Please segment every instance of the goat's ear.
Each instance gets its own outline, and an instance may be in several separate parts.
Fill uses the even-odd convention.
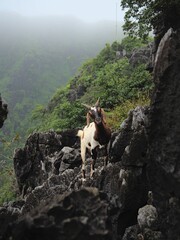
[[[106,124],[106,121],[105,112],[103,108],[101,108],[101,112],[102,118],[104,123]]]
[[[88,112],[86,116],[87,124],[87,128],[89,126],[90,122],[90,114]]]

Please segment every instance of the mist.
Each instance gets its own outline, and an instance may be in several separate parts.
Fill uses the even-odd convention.
[[[92,9],[91,0],[85,9],[79,9],[79,13],[74,11],[74,3],[68,6],[73,12],[60,11],[60,5],[55,4],[60,2],[64,4],[65,1],[25,0],[2,0],[0,6],[0,80],[0,92],[8,104],[9,112],[7,121],[3,129],[5,135],[11,136],[16,132],[20,133],[23,137],[28,124],[30,127],[30,120],[31,112],[37,104],[41,104],[46,105],[55,93],[58,88],[66,86],[69,80],[75,75],[82,64],[95,57],[104,48],[107,43],[111,44],[115,41],[119,41],[123,38],[122,25],[122,21],[115,20],[116,16],[115,10],[116,2],[113,6],[113,16],[108,16],[105,10],[95,9],[101,1],[94,5],[94,10]],[[99,16],[96,15],[96,11],[99,11]],[[80,13],[85,13],[84,17]],[[75,1],[76,3],[81,2],[82,1]],[[51,6],[56,10],[53,10]]]
[[[117,25],[115,21],[107,20],[103,20],[96,22],[91,22],[87,23],[76,17],[68,16],[23,16],[17,13],[4,13],[0,15],[0,33],[1,37],[0,42],[0,47],[3,51],[3,46],[13,48],[14,47],[18,48],[19,47],[28,49],[29,47],[31,48],[36,45],[42,48],[47,52],[49,47],[49,49],[56,49],[63,48],[63,52],[66,48],[69,52],[69,55],[73,55],[73,48],[77,49],[77,45],[82,48],[88,53],[89,51],[88,57],[94,57],[99,50],[104,47],[106,43],[111,43],[114,41],[120,41],[123,35],[122,26],[122,22]],[[92,51],[91,46],[98,51]]]
[[[22,103],[24,98],[31,98],[27,101],[29,106],[24,108],[27,110],[32,109],[36,103],[44,104],[48,102],[57,88],[66,85],[70,78],[74,76],[80,66],[88,60],[94,57],[105,47],[106,43],[111,43],[115,41],[121,41],[123,34],[121,25],[118,26],[119,30],[117,35],[116,21],[107,20],[103,20],[96,22],[86,22],[76,17],[64,16],[23,16],[18,13],[4,13],[0,15],[0,53],[1,57],[0,62],[0,85],[1,93],[8,103],[10,108],[13,110],[18,102]]]
[[[1,0],[0,8],[0,12],[11,12],[18,13],[24,16],[71,16],[76,17],[86,22],[95,22],[103,20],[110,20],[114,21],[117,17],[118,21],[123,21],[124,13],[120,7],[120,1],[116,0],[93,0],[89,1],[83,0],[38,0]]]

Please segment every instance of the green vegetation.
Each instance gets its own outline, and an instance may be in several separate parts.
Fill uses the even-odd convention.
[[[1,171],[0,178],[0,207],[4,202],[8,202],[16,199],[16,183],[14,173],[12,169],[12,167],[8,166],[5,167],[1,161],[0,166],[1,164],[0,173]]]
[[[94,57],[103,47],[106,41],[112,42],[114,37],[113,32],[113,22],[105,26],[101,23],[86,24],[77,19],[64,17],[52,17],[28,18],[15,14],[5,13],[0,15],[0,33],[1,37],[0,48],[0,92],[8,104],[9,113],[3,127],[0,132],[0,160],[4,160],[4,156],[11,155],[10,160],[7,157],[6,163],[12,165],[12,154],[14,147],[20,147],[24,142],[33,127],[31,119],[31,113],[35,106],[39,107],[47,104],[50,98],[58,87],[65,86],[69,79],[73,76],[80,65],[87,59]],[[6,149],[5,143],[10,142],[19,134],[19,141],[11,144],[12,148]],[[122,38],[122,33],[119,33],[119,37]],[[67,126],[62,121],[62,126]],[[68,103],[64,107],[68,109]],[[54,122],[53,127],[58,124]],[[99,33],[99,37],[97,39],[97,33]]]
[[[156,0],[152,1],[148,0],[130,0],[132,1],[126,0],[122,0],[121,3],[122,8],[126,10],[125,16],[124,21],[125,19],[125,23],[123,26],[124,31],[132,36],[137,36],[144,39],[148,36],[150,31],[157,28],[157,26],[159,26],[162,31],[162,27],[166,30],[170,28],[170,27],[174,27],[176,28],[179,24],[177,20],[180,16],[180,1],[178,0]]]
[[[11,137],[4,138],[4,133],[3,135],[1,131],[0,134],[0,145],[1,149],[0,154],[0,206],[5,202],[12,201],[10,200],[15,200],[17,196],[16,182],[15,176],[13,168],[12,158],[14,151],[15,148],[23,146],[19,135],[17,134],[11,139],[9,138]],[[7,140],[8,139],[9,139],[11,140]]]
[[[84,126],[85,122],[86,109],[82,105],[82,103],[93,104],[100,96],[101,105],[107,113],[107,120],[112,129],[118,129],[121,123],[127,116],[129,110],[134,108],[138,105],[145,105],[149,104],[149,94],[153,85],[151,80],[151,76],[146,69],[146,65],[141,63],[134,66],[130,64],[129,57],[133,50],[145,46],[144,42],[135,38],[127,37],[120,43],[106,44],[105,48],[94,58],[84,62],[77,73],[69,82],[65,87],[61,87],[57,90],[47,106],[45,108],[42,100],[35,88],[41,89],[45,98],[47,95],[44,87],[50,77],[47,69],[44,69],[44,75],[39,77],[40,81],[35,83],[34,76],[38,76],[34,66],[36,53],[31,53],[31,59],[28,63],[27,68],[21,68],[23,62],[27,61],[22,58],[14,67],[16,73],[14,79],[15,81],[10,84],[12,91],[7,93],[12,104],[9,108],[13,108],[13,114],[8,116],[8,120],[5,122],[6,127],[0,135],[1,145],[2,150],[0,157],[5,165],[0,170],[1,174],[0,185],[0,194],[1,192],[0,204],[6,200],[14,199],[15,195],[11,190],[14,185],[14,176],[12,170],[12,157],[14,148],[21,147],[23,141],[22,136],[26,137],[24,129],[29,133],[33,131],[60,130],[80,127]],[[20,80],[21,74],[30,81],[25,82]],[[1,84],[10,81],[10,74]],[[32,97],[27,99],[27,93]],[[38,105],[34,108],[38,98]],[[126,56],[122,57],[125,50]],[[21,86],[25,88],[17,90]],[[63,71],[61,68],[57,71]],[[31,79],[33,79],[32,83],[30,84]]]
[[[10,194],[13,182],[13,175],[8,175],[10,170],[6,171],[4,169],[11,169],[13,165],[13,155],[14,149],[22,147],[28,135],[34,127],[35,122],[31,118],[32,110],[37,106],[38,111],[43,113],[43,109],[57,88],[65,86],[68,80],[73,76],[80,65],[86,60],[95,56],[104,47],[105,43],[114,41],[114,22],[105,23],[97,23],[87,24],[77,19],[64,17],[24,17],[14,13],[2,13],[0,16],[0,34],[1,38],[0,45],[0,92],[8,104],[8,117],[3,127],[0,132],[0,168],[0,177],[0,203],[14,197]],[[64,114],[68,115],[71,104],[64,101],[60,107],[59,105],[49,121],[51,121],[46,127],[47,129],[52,128],[56,129],[68,127],[69,124],[60,116]],[[81,108],[76,108],[77,101],[74,108],[74,118],[71,117],[71,125],[78,121],[76,110]],[[123,35],[122,30],[118,37],[121,39]],[[35,116],[37,122],[40,120]],[[64,95],[64,88],[61,94]]]
[[[146,43],[154,40],[152,39],[149,37],[148,37],[147,41],[145,41],[142,39],[137,38],[132,36],[130,36],[128,37],[123,38],[121,44],[122,48],[126,50],[128,54],[130,52],[131,52],[135,49],[142,48],[140,47],[144,47],[148,44]]]
[[[3,162],[3,167],[0,171],[1,176],[0,183],[0,195],[2,196],[9,188],[13,182],[11,177],[8,177],[8,171],[4,171],[5,168],[12,168],[13,164],[13,153],[15,148],[22,147],[28,135],[34,127],[35,122],[31,118],[32,111],[37,105],[38,113],[42,111],[43,115],[43,109],[57,88],[65,86],[68,80],[73,76],[80,65],[86,60],[95,56],[104,47],[105,43],[114,41],[114,22],[87,24],[77,19],[69,17],[29,17],[27,18],[14,13],[5,13],[0,15],[0,34],[1,38],[0,45],[0,92],[8,104],[9,115],[0,132],[0,168]],[[68,115],[71,104],[65,101],[59,106],[51,117],[49,125],[45,126],[47,129],[52,128],[56,129],[68,127],[69,124],[60,116],[64,114]],[[71,126],[78,121],[76,112],[77,107],[76,109],[77,101],[74,108],[74,118],[71,117]],[[5,200],[11,198],[5,194],[3,198]],[[121,39],[123,35],[122,30],[118,37]],[[64,95],[64,88],[61,94]],[[37,122],[40,120],[36,116]]]
[[[83,64],[78,73],[74,78],[70,80],[69,84],[64,88],[59,89],[55,94],[46,109],[39,105],[34,111],[32,115],[35,125],[35,130],[42,131],[52,129],[57,130],[61,130],[65,128],[74,128],[83,126],[85,123],[85,113],[86,109],[80,104],[83,103],[93,104],[99,96],[101,100],[101,106],[104,107],[107,112],[108,118],[112,128],[116,129],[127,116],[128,111],[139,104],[144,105],[148,104],[149,98],[149,93],[153,87],[151,76],[147,70],[145,64],[139,64],[135,67],[131,65],[127,57],[118,57],[117,53],[122,52],[124,48],[128,53],[132,49],[138,48],[145,45],[142,41],[127,36],[120,45],[120,43],[115,42],[111,45],[107,43],[105,48],[101,51],[97,57],[88,61]]]
[[[110,112],[109,112],[107,117],[109,125],[110,125],[113,130],[119,129],[120,127],[120,125],[127,117],[128,112],[138,106],[148,106],[150,102],[149,95],[150,94],[140,94],[138,98],[127,100],[121,104],[117,106]]]

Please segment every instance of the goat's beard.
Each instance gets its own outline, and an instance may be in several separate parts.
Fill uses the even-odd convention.
[[[101,118],[96,118],[95,121],[96,124],[99,125],[103,122],[102,121]]]

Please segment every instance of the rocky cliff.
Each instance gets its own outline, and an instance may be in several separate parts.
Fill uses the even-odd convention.
[[[0,129],[3,125],[3,124],[7,117],[8,111],[7,104],[2,98],[0,94]]]
[[[179,108],[180,96],[180,76],[179,72],[180,62],[180,31],[170,29],[162,38],[155,56],[153,72],[155,87],[150,106],[146,107],[137,107],[130,112],[126,120],[122,123],[119,131],[113,133],[110,150],[110,161],[106,168],[103,168],[103,151],[99,154],[93,179],[89,178],[90,158],[87,159],[87,178],[86,182],[81,182],[81,162],[79,146],[79,141],[76,137],[76,130],[72,131],[57,132],[35,133],[29,137],[23,149],[17,149],[14,156],[14,167],[20,192],[22,196],[21,200],[9,203],[0,208],[0,239],[28,240],[53,239],[101,239],[126,240],[130,239],[159,240],[180,240],[180,166],[179,162],[180,152],[180,112]]]

